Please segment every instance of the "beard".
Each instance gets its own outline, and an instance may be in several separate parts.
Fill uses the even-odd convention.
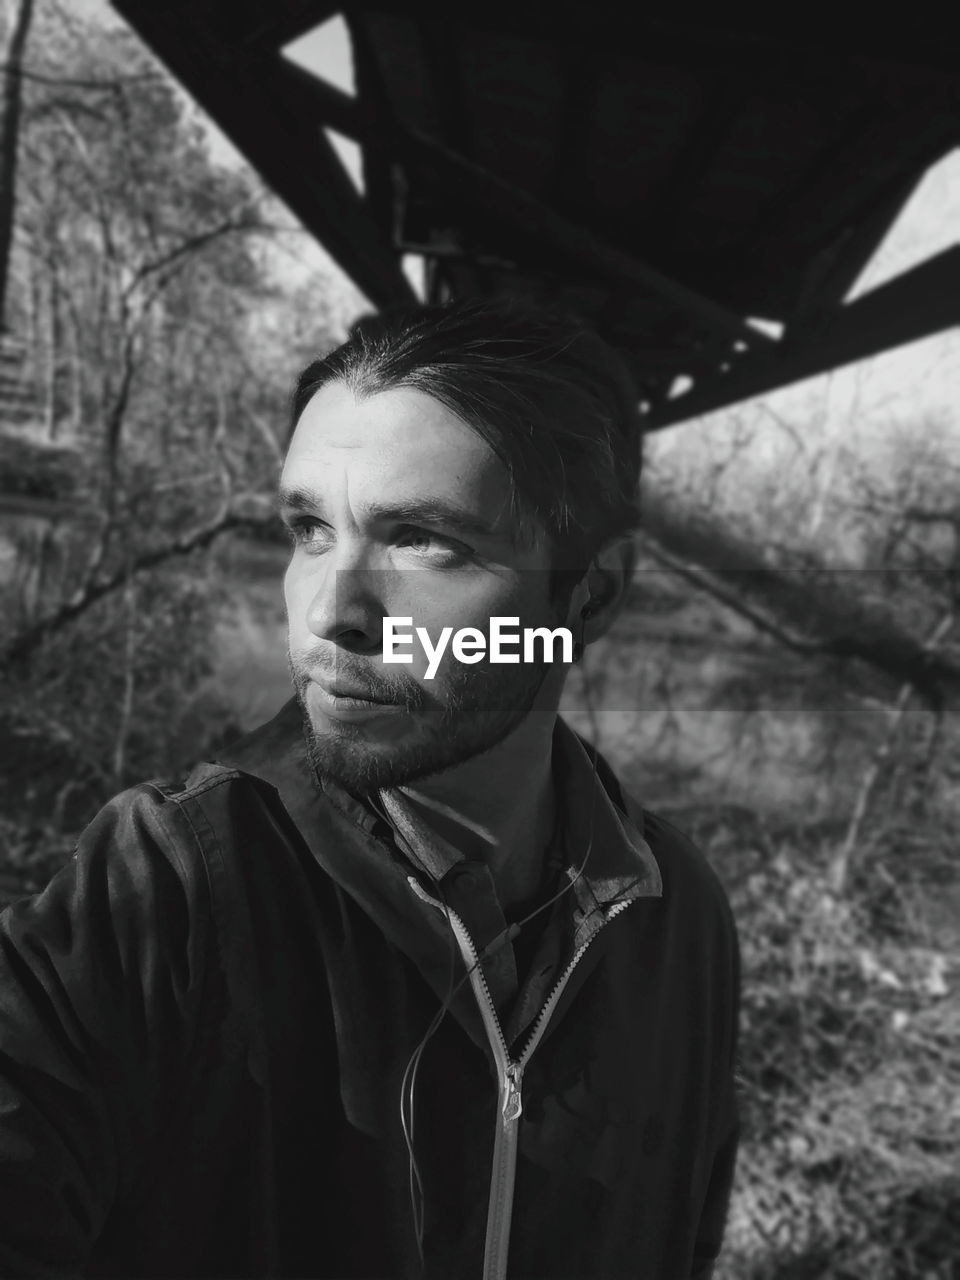
[[[313,722],[305,697],[313,671],[332,671],[330,665],[291,650],[288,655],[293,684],[299,701],[310,764],[316,772],[332,778],[354,794],[361,795],[406,784],[457,765],[494,748],[510,735],[532,712],[549,668],[546,663],[450,665],[435,697],[408,676],[374,680],[361,659],[338,653],[335,670],[358,682],[372,695],[399,703],[403,710],[393,719],[398,728],[385,740],[379,740],[362,724],[338,723],[334,729],[320,728]]]

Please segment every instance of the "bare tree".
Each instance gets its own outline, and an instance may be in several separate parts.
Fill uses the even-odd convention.
[[[22,86],[21,75],[25,50],[33,14],[33,0],[8,0],[7,24],[2,55],[3,82],[0,88],[0,330],[4,328],[5,307],[9,261],[13,236],[14,222],[16,170],[20,125]]]

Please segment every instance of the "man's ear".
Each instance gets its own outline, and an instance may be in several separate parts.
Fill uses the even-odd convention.
[[[582,635],[584,643],[588,644],[602,636],[609,630],[622,608],[632,581],[636,558],[636,545],[632,532],[606,540],[596,552],[586,574],[572,594],[570,626],[577,638]]]

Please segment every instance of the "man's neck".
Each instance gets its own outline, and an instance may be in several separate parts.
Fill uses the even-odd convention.
[[[492,749],[450,769],[399,788],[414,809],[418,820],[465,856],[488,864],[504,911],[529,900],[540,886],[544,853],[554,828],[557,801],[552,774],[552,741],[556,712],[536,711],[504,740]]]

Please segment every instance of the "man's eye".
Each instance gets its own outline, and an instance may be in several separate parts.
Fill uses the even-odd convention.
[[[411,529],[404,532],[398,540],[398,545],[413,552],[418,555],[429,558],[435,561],[447,563],[462,562],[472,555],[471,549],[464,544],[431,531],[420,529]]]
[[[432,546],[436,546],[441,545],[441,540],[431,534],[421,531],[412,531],[404,536],[401,545],[405,545],[420,551],[426,551]]]
[[[300,516],[285,522],[288,535],[295,545],[302,546],[316,546],[325,544],[330,540],[330,527],[315,519],[307,516]]]

